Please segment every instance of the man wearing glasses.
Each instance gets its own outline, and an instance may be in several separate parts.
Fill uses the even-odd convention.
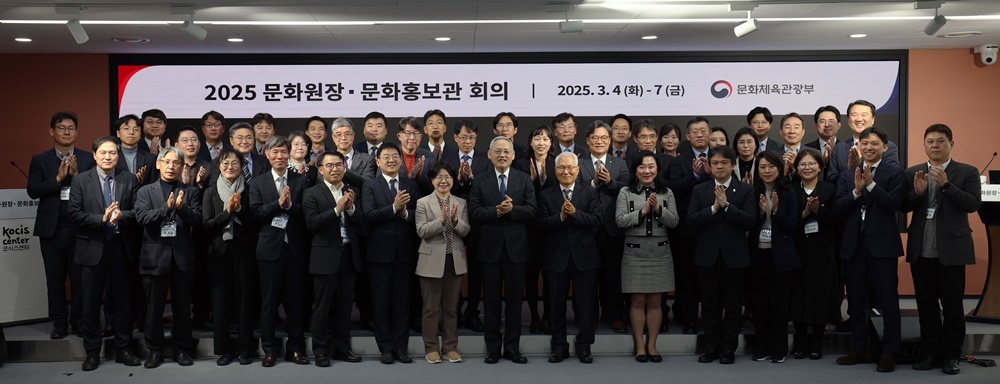
[[[141,120],[143,129],[144,139],[138,142],[139,148],[154,155],[158,155],[159,151],[163,146],[162,137],[165,132],[167,123],[167,119],[163,111],[159,109],[151,109],[143,112],[141,116]]]
[[[354,134],[352,122],[345,118],[337,118],[332,122],[333,132],[332,137],[338,151],[344,158],[344,162],[347,166],[342,178],[348,185],[358,189],[362,188],[364,183],[375,176],[376,170],[375,162],[374,158],[367,153],[355,150],[353,146]]]
[[[552,121],[552,125],[556,139],[558,143],[557,151],[560,153],[565,152],[570,152],[575,154],[580,157],[585,156],[588,151],[580,147],[575,144],[575,137],[577,133],[577,127],[575,123],[575,116],[567,112],[563,112],[554,117]]]
[[[227,143],[223,139],[225,129],[224,126],[224,116],[218,112],[213,110],[206,113],[202,116],[202,131],[205,138],[204,144],[202,145],[198,154],[199,159],[209,162],[215,159],[223,149],[231,148],[231,144]]]
[[[495,116],[493,123],[495,136],[505,136],[513,142],[518,129],[518,119],[512,112],[501,112]],[[515,143],[514,144],[514,151],[517,158],[529,158],[530,152],[528,147]]]
[[[397,135],[402,162],[400,171],[417,184],[420,190],[420,196],[413,196],[417,198],[430,194],[434,189],[428,174],[429,170],[437,158],[430,150],[419,147],[422,137],[423,124],[420,119],[413,117],[407,117],[400,120],[398,124],[399,131]]]

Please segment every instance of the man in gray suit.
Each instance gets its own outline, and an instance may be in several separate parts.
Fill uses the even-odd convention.
[[[375,176],[376,172],[376,167],[374,158],[367,153],[356,151],[353,145],[354,137],[353,125],[347,118],[337,118],[332,123],[332,137],[338,151],[344,156],[347,167],[346,172],[343,176],[343,181],[349,185],[359,190],[363,187],[364,182]]]
[[[949,156],[954,143],[951,129],[943,124],[933,124],[924,131],[924,148],[929,161],[908,168],[904,175],[905,190],[901,211],[913,213],[908,232],[906,260],[911,266],[919,316],[921,339],[927,353],[926,358],[914,364],[913,369],[926,370],[941,367],[944,373],[958,374],[962,344],[965,338],[965,326],[962,300],[965,286],[965,266],[975,263],[974,247],[968,218],[969,214],[978,210],[981,204],[981,189],[978,170],[973,166],[955,161]]]
[[[597,119],[586,127],[586,141],[589,148],[589,154],[580,155],[580,173],[579,177],[581,182],[597,189],[602,213],[603,225],[597,231],[598,244],[602,244],[600,251],[602,267],[599,279],[599,285],[601,308],[601,319],[609,324],[616,333],[625,333],[627,329],[624,319],[626,304],[621,292],[621,263],[624,246],[624,232],[615,223],[616,200],[620,189],[628,184],[630,178],[628,168],[623,159],[608,155],[611,143],[611,127],[606,123]]]
[[[860,141],[859,136],[864,130],[873,126],[875,121],[876,106],[865,100],[857,100],[848,105],[848,123],[854,137],[850,140],[841,141],[836,144],[828,162],[826,180],[831,183],[837,184],[841,173],[861,165]],[[888,149],[883,153],[882,160],[899,165],[899,152],[896,143],[888,141]]]

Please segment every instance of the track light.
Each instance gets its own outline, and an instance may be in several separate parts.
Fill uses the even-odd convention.
[[[190,20],[183,22],[181,30],[189,34],[195,38],[199,40],[205,40],[207,36],[207,31],[203,28],[195,24]]]
[[[737,38],[740,38],[753,32],[757,30],[758,28],[756,24],[756,19],[751,18],[744,22],[738,25],[734,28],[734,32]]]
[[[933,36],[948,22],[945,16],[936,14],[938,13],[935,10],[936,16],[925,26],[924,30],[925,34],[929,36]]]
[[[89,39],[88,35],[82,26],[79,19],[72,19],[67,22],[66,25],[77,44],[82,44],[86,43]]]

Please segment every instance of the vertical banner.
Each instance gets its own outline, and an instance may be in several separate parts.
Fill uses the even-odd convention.
[[[2,252],[0,252],[0,323],[47,318],[48,310],[44,268],[38,238],[31,233],[34,225],[37,208],[37,201],[29,198],[25,189],[1,189],[0,194],[0,229],[2,229]]]

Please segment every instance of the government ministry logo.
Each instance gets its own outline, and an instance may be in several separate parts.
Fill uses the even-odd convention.
[[[733,92],[733,88],[731,84],[727,81],[723,80],[719,80],[712,84],[710,90],[712,95],[716,98],[721,99],[730,97]]]

